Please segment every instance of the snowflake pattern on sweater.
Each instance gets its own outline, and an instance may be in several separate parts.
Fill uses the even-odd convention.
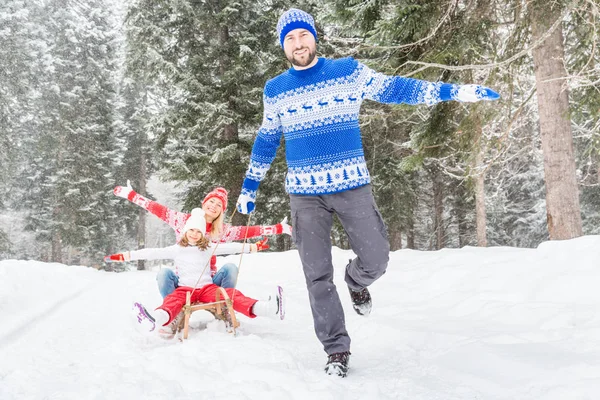
[[[296,70],[292,68],[267,82],[263,93],[264,113],[263,121],[254,144],[242,192],[254,198],[260,181],[264,178],[275,156],[282,134],[286,142],[286,157],[288,168],[285,185],[288,193],[313,195],[334,193],[355,188],[371,182],[365,159],[359,125],[359,113],[362,102],[367,99],[383,103],[432,105],[441,101],[451,100],[458,89],[458,85],[430,82],[397,76],[389,76],[376,72],[350,57],[336,60],[320,58],[315,66],[305,70]]]

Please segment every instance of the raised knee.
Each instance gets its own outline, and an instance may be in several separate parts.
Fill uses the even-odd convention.
[[[170,275],[170,271],[166,268],[162,268],[164,269],[159,270],[156,277],[157,281],[162,281],[168,279]]]
[[[238,269],[238,268],[235,264],[231,263],[224,264],[222,268],[226,270],[228,273],[237,275]]]

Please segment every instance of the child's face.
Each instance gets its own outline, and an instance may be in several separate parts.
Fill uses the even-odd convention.
[[[215,197],[212,197],[205,202],[202,207],[205,213],[205,217],[207,222],[211,222],[217,218],[222,212],[223,206],[222,201]]]
[[[199,230],[194,228],[190,229],[186,232],[186,237],[188,241],[188,243],[193,245],[203,237],[203,233]]]

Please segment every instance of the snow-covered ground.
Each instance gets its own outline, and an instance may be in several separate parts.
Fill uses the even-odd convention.
[[[568,241],[544,243],[536,249],[494,248],[468,248],[430,252],[403,250],[392,253],[388,272],[370,288],[374,301],[372,314],[367,319],[353,313],[343,277],[343,268],[352,253],[334,248],[336,281],[346,312],[347,324],[352,340],[351,370],[345,379],[325,375],[322,369],[327,358],[315,336],[300,262],[296,251],[244,255],[238,288],[247,295],[261,299],[277,284],[283,285],[287,298],[287,313],[285,321],[238,316],[241,323],[237,338],[225,333],[223,324],[204,311],[194,313],[190,338],[183,342],[143,336],[132,327],[130,306],[135,299],[151,307],[161,304],[155,281],[156,271],[133,271],[117,274],[82,267],[27,261],[6,260],[0,262],[0,400],[50,399],[262,399],[428,399],[599,399],[600,391],[600,236],[590,236]],[[237,263],[239,255],[225,258]]]

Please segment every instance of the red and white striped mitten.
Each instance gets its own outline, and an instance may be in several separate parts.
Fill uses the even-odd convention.
[[[287,234],[291,236],[292,234],[292,226],[290,226],[287,222],[287,218],[286,216],[282,222],[275,225],[276,229],[275,233],[278,234],[283,234],[281,233]]]
[[[119,197],[132,201],[134,196],[136,195],[136,193],[132,188],[129,180],[127,180],[127,185],[126,187],[120,186],[116,186],[113,191],[114,194]]]

